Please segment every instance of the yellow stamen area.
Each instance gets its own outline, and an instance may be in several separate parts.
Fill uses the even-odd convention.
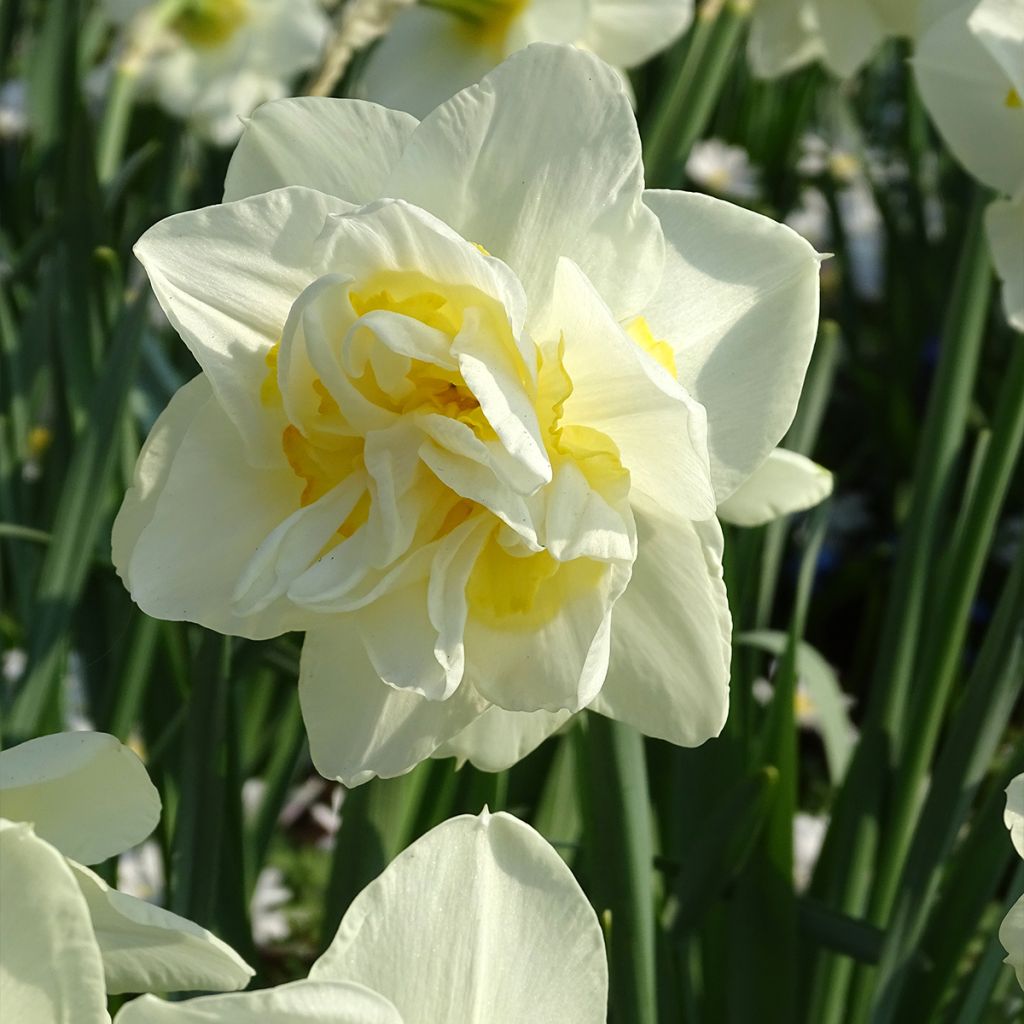
[[[410,317],[452,336],[459,332],[462,320],[461,312],[444,296],[432,291],[418,291],[401,298],[397,297],[387,288],[362,293],[350,292],[350,302],[357,316],[363,316],[371,311],[384,310]]]
[[[51,444],[53,439],[52,431],[46,427],[42,426],[35,426],[29,432],[27,438],[27,445],[29,456],[33,458],[39,458],[47,451]]]
[[[173,22],[173,29],[194,47],[211,48],[224,45],[248,18],[247,0],[191,0],[180,15]]]
[[[471,44],[486,46],[500,51],[512,24],[528,5],[531,0],[420,0],[427,5],[447,11],[459,19],[461,29]]]
[[[1024,102],[1015,87],[1011,87],[1005,99],[1005,106],[1011,109],[1019,109],[1024,108]]]
[[[817,714],[817,708],[813,701],[806,692],[801,689],[797,689],[794,695],[794,705],[795,715],[798,720],[802,719],[806,719]]]
[[[260,386],[260,401],[265,407],[272,408],[280,407],[282,403],[277,376],[279,351],[280,347],[279,343],[275,343],[267,353],[264,360],[268,370]]]
[[[655,338],[646,319],[642,316],[637,316],[625,326],[626,332],[640,347],[650,355],[675,378],[679,378],[673,350],[667,342]]]
[[[313,443],[294,425],[289,424],[282,433],[282,448],[286,458],[295,475],[306,483],[300,498],[300,504],[304,507],[316,501],[361,465],[363,445],[362,438],[339,438],[336,448]]]

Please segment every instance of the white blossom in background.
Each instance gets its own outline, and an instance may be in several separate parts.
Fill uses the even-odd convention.
[[[423,0],[401,12],[387,35],[370,56],[359,86],[359,96],[422,117],[464,88],[476,82],[509,55],[533,42],[570,43],[586,48],[620,71],[639,65],[674,42],[692,22],[694,0],[468,0]]]
[[[262,103],[288,95],[296,75],[313,67],[320,58],[329,32],[329,22],[318,0],[189,0],[168,24],[160,20],[167,3],[150,0],[104,0],[108,16],[126,28],[126,51],[122,59],[137,65],[140,93],[153,99],[174,116],[190,122],[199,133],[217,145],[229,145],[239,138],[243,119]]]
[[[278,867],[268,866],[260,871],[250,900],[249,909],[253,938],[258,947],[266,947],[287,939],[290,934],[290,925],[284,909],[293,899],[294,894],[284,883],[284,875]]]
[[[999,931],[999,939],[1007,953],[1006,962],[1014,968],[1019,983],[1024,989],[1024,894],[1017,901],[1003,921]],[[1007,789],[1007,796],[1004,821],[1010,832],[1012,842],[1018,854],[1024,859],[1024,773],[1014,778]]]
[[[362,101],[309,98],[268,103],[255,114],[232,160],[223,205],[168,218],[136,245],[159,300],[205,371],[179,391],[150,434],[115,526],[112,557],[133,597],[146,612],[256,639],[304,630],[299,692],[315,766],[349,785],[404,773],[429,755],[463,757],[488,770],[513,764],[585,706],[677,744],[699,744],[720,730],[727,712],[731,625],[722,577],[718,504],[749,521],[806,504],[825,484],[818,466],[773,451],[793,416],[816,331],[818,256],[801,237],[766,218],[704,195],[643,190],[640,143],[632,110],[614,71],[578,48],[535,44],[422,121]]]
[[[829,819],[827,815],[798,811],[793,820],[793,861],[794,883],[797,894],[807,891],[822,849],[829,824]]]
[[[24,79],[18,78],[5,81],[0,87],[0,140],[19,138],[26,134],[28,127],[27,100],[27,87]]]
[[[10,686],[18,682],[24,674],[28,661],[28,655],[25,649],[18,647],[12,647],[4,650],[0,663],[0,670],[5,683]]]
[[[254,973],[229,947],[192,922],[111,888],[84,864],[97,864],[138,844],[152,831],[160,816],[160,799],[139,759],[113,737],[102,733],[62,733],[34,739],[0,753],[0,984],[0,1002],[5,1018],[37,1024],[107,1024],[107,993],[154,991],[242,989]]]
[[[719,139],[708,139],[697,142],[693,147],[685,165],[686,174],[693,182],[712,194],[723,197],[753,201],[761,196],[760,173],[752,163],[744,147],[731,145]]]
[[[435,828],[397,857],[351,904],[330,947],[313,966],[308,979],[272,989],[168,1003],[147,995],[126,1005],[116,1016],[116,1024],[295,1024],[442,1024],[605,1024],[608,982],[604,939],[595,913],[564,861],[536,831],[508,814],[455,817]]]
[[[143,842],[120,854],[117,863],[117,889],[125,894],[158,906],[164,906],[166,887],[166,876],[162,852],[159,843],[151,839]]]
[[[748,41],[748,60],[755,75],[764,78],[774,78],[820,60],[830,72],[841,78],[851,77],[868,61],[887,38],[914,35],[919,0],[759,0],[754,6]]]
[[[1002,296],[1006,317],[1015,328],[1024,332],[1024,4],[1011,0],[922,0],[922,31],[912,60],[916,82],[924,105],[951,151],[969,173],[1006,197],[993,202],[986,212],[985,227],[997,274],[1003,282]]]

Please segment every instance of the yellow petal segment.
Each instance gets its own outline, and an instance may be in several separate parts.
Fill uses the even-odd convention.
[[[625,329],[630,338],[669,372],[674,378],[678,376],[674,353],[671,347],[666,341],[655,338],[646,319],[642,316],[637,316],[626,325]]]
[[[203,48],[212,48],[220,46],[227,42],[248,18],[247,0],[191,0],[173,23],[174,29],[192,45]]]
[[[1005,99],[1005,106],[1011,109],[1019,109],[1024,108],[1024,103],[1018,91],[1013,86],[1009,90]]]

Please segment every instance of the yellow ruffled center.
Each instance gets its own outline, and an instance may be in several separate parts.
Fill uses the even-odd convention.
[[[1005,99],[1005,106],[1011,109],[1019,109],[1024,108],[1024,102],[1016,88],[1011,87],[1008,92]]]
[[[531,0],[420,0],[428,6],[446,11],[456,16],[460,22],[460,27],[472,45],[488,47],[501,51],[509,30],[516,18],[520,16]]]
[[[192,45],[201,48],[212,48],[220,46],[227,42],[248,18],[248,0],[191,0],[173,22],[173,29]]]

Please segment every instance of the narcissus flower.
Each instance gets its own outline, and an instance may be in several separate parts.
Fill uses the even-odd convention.
[[[4,910],[0,918],[0,1002],[6,1019],[43,1024],[108,1022],[106,993],[188,990],[230,990],[244,987],[254,972],[227,946],[191,921],[112,889],[83,863],[96,863],[125,850],[148,836],[160,817],[160,799],[139,759],[111,735],[77,732],[41,737],[0,753],[0,891]]]
[[[149,995],[126,1005],[117,1016],[115,1024],[291,1024],[300,1020],[315,1024],[522,1024],[605,1024],[607,1009],[607,967],[602,933],[596,915],[564,862],[534,829],[506,814],[486,813],[452,819],[433,829],[399,856],[351,904],[330,947],[313,966],[309,979],[272,989],[167,1004]]]
[[[1024,330],[1024,6],[1014,0],[924,0],[923,14],[930,14],[929,26],[919,40],[913,62],[916,81],[927,110],[955,157],[977,179],[1010,198],[992,203],[986,214],[986,230],[996,269],[1004,284],[1003,299],[1007,317],[1018,330]]]
[[[314,761],[321,772],[350,784],[406,771],[471,727],[499,734],[488,767],[523,754],[507,747],[511,719],[528,714],[541,739],[570,714],[588,706],[677,744],[696,745],[719,732],[727,714],[730,626],[715,509],[761,470],[792,418],[816,332],[818,257],[789,228],[707,196],[643,191],[640,146],[632,111],[613,70],[577,48],[539,45],[524,50],[423,121],[356,100],[300,99],[266,105],[253,118],[231,163],[224,205],[169,218],[136,245],[162,307],[205,371],[176,395],[148,438],[114,530],[113,560],[136,601],[147,613],[253,638],[305,630],[299,689]]]
[[[360,96],[421,117],[462,89],[474,83],[510,54],[533,42],[570,43],[589,49],[617,69],[636,67],[672,43],[692,22],[694,0],[425,0],[401,12],[387,35],[371,55],[360,83]]]
[[[1012,908],[1000,927],[999,940],[1008,954],[1005,961],[1014,968],[1019,983],[1024,989],[1024,895],[1022,895]],[[1019,855],[1024,859],[1024,774],[1015,777],[1007,789],[1007,798],[1004,819],[1006,826],[1010,831],[1012,842]]]
[[[914,30],[918,0],[760,0],[754,6],[748,44],[748,59],[754,73],[760,77],[773,78],[819,60],[834,74],[841,78],[851,77],[867,61],[886,38],[911,35]]]
[[[327,38],[329,22],[318,0],[186,0],[176,5],[148,0],[106,0],[107,13],[113,20],[130,26],[125,60],[139,62],[140,89],[175,116],[192,122],[199,132],[220,146],[236,141],[242,128],[240,120],[263,102],[288,95],[294,76],[316,64]]]

